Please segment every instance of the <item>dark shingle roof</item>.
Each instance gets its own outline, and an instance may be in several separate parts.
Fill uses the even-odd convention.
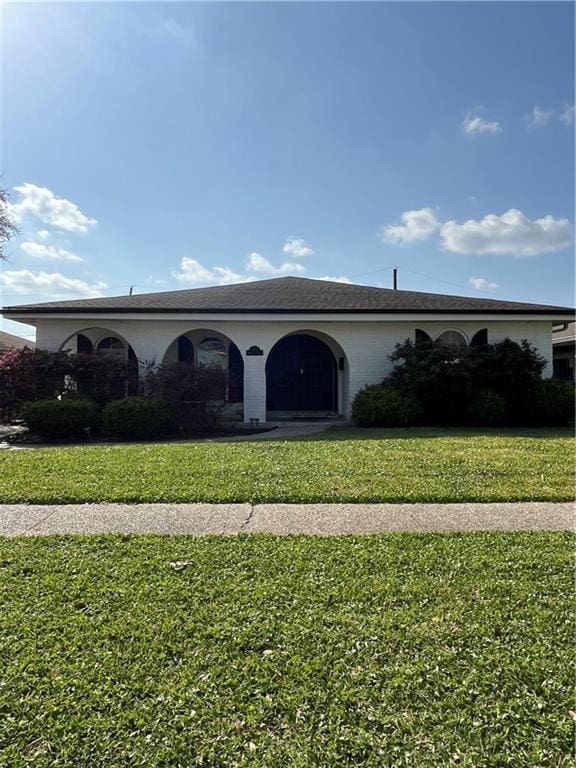
[[[135,312],[158,313],[164,312],[221,313],[409,313],[466,313],[475,312],[484,313],[565,314],[571,312],[570,308],[526,303],[397,290],[296,277],[284,277],[272,279],[221,286],[137,295],[65,301],[9,307],[4,308],[5,313],[32,314],[58,312],[81,313]]]
[[[0,353],[12,348],[21,349],[27,346],[32,349],[35,348],[35,342],[0,330]]]

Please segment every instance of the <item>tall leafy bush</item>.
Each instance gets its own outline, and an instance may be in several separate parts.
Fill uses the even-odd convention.
[[[145,394],[168,403],[173,407],[179,429],[186,435],[211,430],[217,425],[226,402],[227,382],[227,372],[217,366],[201,366],[190,363],[173,363],[149,367],[145,377]]]

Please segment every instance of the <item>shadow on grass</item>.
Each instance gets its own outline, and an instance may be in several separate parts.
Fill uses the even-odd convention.
[[[290,442],[301,441],[309,442],[314,441],[370,440],[380,441],[389,439],[396,440],[471,438],[477,437],[496,438],[513,438],[550,439],[560,437],[574,437],[574,430],[568,427],[548,428],[502,428],[446,427],[369,428],[348,427],[333,426],[322,432],[290,438]]]

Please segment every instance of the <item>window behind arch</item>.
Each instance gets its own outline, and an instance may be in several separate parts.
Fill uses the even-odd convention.
[[[415,343],[418,345],[427,343],[431,342],[431,338],[428,333],[421,329],[417,328],[415,330]]]
[[[80,332],[77,336],[77,352],[84,354],[91,354],[93,351],[93,345],[90,339],[85,335]]]
[[[192,363],[194,360],[194,351],[193,344],[187,336],[183,335],[178,338],[178,362],[180,363],[184,362],[188,363]]]
[[[474,347],[475,346],[484,346],[488,344],[488,329],[484,328],[475,333],[471,340],[470,346]]]
[[[455,331],[446,331],[439,336],[436,340],[436,343],[441,346],[448,346],[465,347],[467,344],[466,340],[462,333]]]
[[[98,342],[97,351],[102,354],[112,357],[116,357],[122,359],[124,359],[126,355],[126,348],[123,341],[117,337],[111,336],[102,339]]]
[[[227,368],[227,355],[224,343],[219,339],[215,337],[208,337],[201,342],[198,348],[198,363],[205,366],[212,365],[224,368]]]

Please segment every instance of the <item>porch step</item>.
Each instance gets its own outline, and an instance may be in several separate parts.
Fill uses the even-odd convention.
[[[267,411],[267,421],[271,421],[275,422],[280,421],[295,421],[304,420],[308,421],[313,420],[337,420],[341,418],[336,411],[310,411]]]

